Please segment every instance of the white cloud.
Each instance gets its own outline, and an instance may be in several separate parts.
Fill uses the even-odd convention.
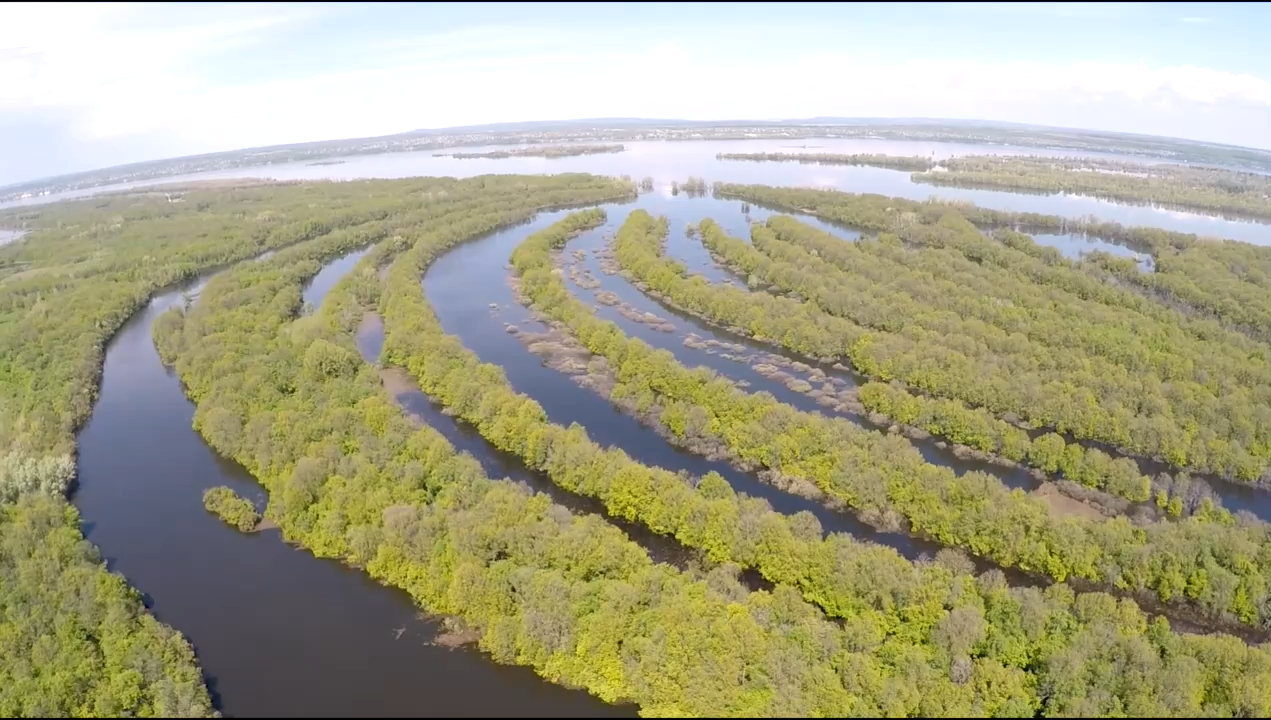
[[[267,144],[394,133],[415,128],[521,120],[611,116],[673,117],[689,119],[792,118],[821,115],[963,117],[1175,134],[1271,147],[1271,83],[1263,78],[1190,66],[1154,67],[1136,64],[1028,62],[996,63],[957,59],[867,59],[848,50],[828,53],[811,48],[775,62],[749,60],[744,46],[672,43],[643,32],[636,43],[615,34],[611,50],[599,50],[563,29],[531,29],[497,25],[376,39],[344,50],[357,61],[346,70],[263,82],[243,81],[223,87],[209,73],[221,58],[276,44],[279,35],[336,8],[284,5],[182,6],[0,4],[0,118],[44,112],[72,118],[68,130],[76,143],[134,147],[152,137],[152,147],[191,153]],[[1108,11],[1091,6],[1015,6],[994,11],[1092,14]],[[1239,106],[1242,126],[1225,112],[1233,104]],[[0,137],[0,178],[5,176],[3,142]]]
[[[194,91],[200,87],[198,60],[257,42],[271,29],[315,15],[316,10],[304,7],[246,6],[152,6],[127,3],[84,4],[14,3],[0,6],[0,110],[36,107],[95,107],[104,104],[134,100],[141,96]],[[164,12],[167,22],[148,27],[157,12]]]
[[[1271,83],[1255,77],[1186,66],[1154,69],[1131,65],[1083,64],[991,64],[966,61],[913,60],[896,63],[866,62],[843,55],[819,55],[760,65],[710,59],[662,42],[643,52],[579,55],[566,52],[503,58],[435,62],[196,92],[176,93],[138,105],[131,102],[100,103],[97,125],[120,129],[134,125],[182,127],[191,138],[233,134],[234,142],[250,142],[253,131],[279,142],[288,131],[309,138],[331,135],[384,133],[413,128],[511,120],[609,116],[680,117],[694,119],[831,115],[985,115],[976,108],[1016,106],[1018,112],[1064,104],[1117,100],[1129,105],[1145,103],[1163,91],[1183,102],[1202,106],[1230,100],[1271,108]]]

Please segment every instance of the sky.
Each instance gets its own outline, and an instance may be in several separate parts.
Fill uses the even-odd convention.
[[[772,3],[548,3],[92,4],[0,3],[0,184],[131,162],[265,145],[377,135],[466,124],[607,117],[671,118],[696,120],[785,119],[821,116],[983,119],[1165,135],[1271,149],[1271,5],[1259,3]]]

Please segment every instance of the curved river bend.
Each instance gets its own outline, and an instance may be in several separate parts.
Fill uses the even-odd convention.
[[[217,456],[191,427],[193,409],[174,374],[160,363],[149,333],[153,319],[182,299],[182,289],[160,295],[128,322],[108,345],[99,398],[79,438],[79,484],[73,500],[81,512],[88,539],[100,548],[109,565],[143,594],[156,617],[181,631],[194,645],[217,706],[228,716],[631,716],[633,708],[610,706],[587,694],[547,683],[526,668],[497,665],[473,649],[452,650],[429,644],[435,624],[422,618],[406,593],[374,583],[363,573],[283,544],[276,530],[242,535],[203,510],[201,496],[205,488],[226,484],[248,497],[261,498],[264,491],[242,467]],[[312,286],[331,285],[339,274],[331,270],[306,289],[305,299],[316,305],[320,298]],[[347,256],[330,264],[347,270],[356,260]]]

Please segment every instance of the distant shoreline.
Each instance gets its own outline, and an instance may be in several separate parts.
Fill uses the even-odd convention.
[[[0,203],[39,195],[170,176],[303,161],[335,165],[347,156],[428,150],[437,151],[485,145],[537,145],[572,142],[755,140],[865,139],[991,145],[1013,145],[1037,149],[1112,153],[1176,163],[1208,165],[1271,172],[1271,151],[1199,141],[1111,132],[983,122],[920,120],[885,121],[877,119],[818,118],[775,123],[752,121],[721,122],[621,119],[505,124],[407,132],[396,135],[255,148],[124,165],[18,183],[0,189]]]

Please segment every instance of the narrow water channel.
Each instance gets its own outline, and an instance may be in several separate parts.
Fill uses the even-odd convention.
[[[302,304],[311,312],[319,307],[326,296],[338,281],[354,268],[361,259],[372,248],[368,246],[348,253],[326,264],[305,286],[302,291]]]
[[[753,367],[685,346],[682,340],[688,331],[706,339],[742,345],[749,351],[765,353],[791,360],[801,360],[779,348],[730,333],[648,296],[619,275],[606,275],[601,270],[595,256],[633,208],[642,207],[654,215],[667,215],[670,229],[666,254],[684,263],[690,272],[698,272],[717,283],[733,276],[726,271],[702,272],[702,265],[711,261],[699,241],[686,239],[681,228],[709,216],[734,237],[748,239],[740,202],[703,198],[674,202],[652,196],[642,196],[638,205],[608,205],[606,225],[571,241],[565,251],[583,250],[586,254],[580,264],[601,285],[596,289],[610,292],[639,312],[649,312],[671,320],[677,332],[665,333],[622,316],[613,307],[598,306],[597,314],[620,325],[627,335],[639,337],[652,346],[669,350],[684,364],[707,366],[728,377],[748,383],[750,391],[768,391],[781,401],[800,409],[843,417],[863,425],[864,419],[852,413],[836,411],[817,405],[814,399],[755,372]],[[929,463],[951,467],[958,475],[973,469],[992,474],[1009,487],[1032,491],[1041,484],[1030,472],[1016,467],[1006,467],[971,457],[960,457],[950,448],[937,446],[938,438],[910,441]],[[1210,475],[1193,475],[1193,483],[1203,483],[1222,506],[1233,512],[1246,512],[1265,522],[1271,522],[1271,491]],[[860,236],[854,232],[799,213],[783,213],[849,242]],[[854,385],[868,380],[852,370],[837,370],[804,358],[804,362],[819,368],[829,376]],[[1142,473],[1153,476],[1174,470],[1160,461],[1134,457]],[[1121,247],[1081,238],[1082,244],[1125,255],[1129,251]],[[750,218],[760,223],[775,213],[751,204]],[[1085,446],[1097,447],[1115,457],[1124,455],[1106,444],[1083,442]],[[586,291],[567,279],[576,297],[586,301],[590,298]],[[1048,240],[1064,240],[1071,236],[1048,236]],[[1048,432],[1040,429],[1034,436]]]
[[[161,364],[149,336],[152,320],[183,297],[178,290],[162,294],[131,319],[108,345],[100,394],[90,419],[79,435],[79,484],[73,500],[81,512],[87,538],[100,548],[111,569],[121,573],[141,592],[157,618],[179,630],[193,643],[218,708],[230,716],[538,716],[632,716],[634,708],[610,706],[587,694],[547,683],[526,668],[496,665],[474,649],[451,650],[430,644],[435,624],[423,618],[406,593],[377,584],[361,572],[283,544],[276,530],[242,535],[203,510],[200,497],[205,488],[226,484],[248,497],[262,498],[263,490],[243,468],[214,454],[191,427],[193,409],[175,376]]]
[[[605,246],[605,238],[616,232],[630,211],[641,207],[656,215],[666,215],[672,229],[667,245],[668,255],[702,265],[695,252],[706,256],[701,244],[673,231],[709,216],[737,237],[749,237],[740,202],[710,198],[672,199],[646,194],[635,204],[604,205],[608,216],[605,225],[571,240],[565,251],[582,250],[587,253],[582,263],[603,290],[610,292],[639,311],[670,319],[677,329],[669,334],[622,316],[613,307],[600,306],[597,314],[618,324],[628,336],[638,337],[654,347],[670,351],[682,364],[710,367],[721,375],[747,383],[749,392],[768,391],[778,400],[806,411],[838,416],[860,425],[864,420],[852,413],[832,411],[817,404],[815,400],[755,371],[754,367],[686,346],[683,341],[687,331],[711,340],[743,345],[750,351],[774,355],[789,360],[800,360],[775,348],[716,328],[645,295],[619,275],[604,275],[596,261],[597,252]],[[473,335],[495,332],[496,337],[484,342],[498,343],[502,323],[523,324],[528,315],[519,304],[493,299],[511,297],[506,287],[486,283],[484,291],[459,299],[447,295],[432,304],[444,322],[448,312],[464,313],[457,307],[469,302],[473,313],[454,324],[467,345],[463,332]],[[977,459],[958,457],[952,449],[938,447],[935,439],[911,441],[928,462],[949,467],[960,475],[973,469],[997,476],[1005,485],[1032,491],[1040,482],[1023,469],[1004,467]],[[438,260],[424,287],[445,287],[455,270],[446,270],[447,257],[495,241],[491,239],[468,244]],[[484,253],[463,262],[469,273],[496,273],[506,261],[506,253],[498,267],[499,252]],[[855,373],[808,361],[849,388],[863,379]],[[514,356],[496,355],[494,362],[508,370],[508,363],[538,365],[536,357],[527,358],[517,342],[510,343],[522,352]],[[799,217],[820,229],[848,240],[856,236],[812,218]],[[522,240],[530,232],[551,223],[540,217],[530,229],[517,228],[514,234]],[[772,212],[752,206],[749,216],[757,221],[765,220]],[[586,302],[589,296],[574,284],[575,295]],[[495,314],[486,310],[491,299],[501,307]],[[520,390],[540,400],[536,391]],[[583,422],[590,432],[593,425]]]
[[[820,406],[812,396],[793,390],[784,383],[757,372],[754,365],[735,361],[686,345],[682,339],[690,332],[701,338],[746,346],[748,350],[779,358],[786,362],[799,361],[820,369],[830,378],[842,382],[844,387],[855,387],[862,379],[852,371],[836,370],[828,365],[790,355],[780,349],[722,331],[646,295],[621,276],[592,272],[601,285],[599,289],[611,292],[640,312],[648,312],[671,319],[677,326],[677,332],[667,333],[623,316],[612,308],[601,305],[598,315],[619,325],[628,336],[638,337],[653,347],[669,351],[682,363],[689,366],[707,366],[729,379],[746,383],[748,392],[769,392],[779,401],[805,411],[846,419],[855,424],[874,429],[855,413]],[[1034,490],[1041,482],[1023,469],[1004,467],[980,460],[958,457],[951,448],[937,446],[938,439],[909,440],[929,463],[950,467],[959,475],[975,470],[992,474],[1009,487]],[[607,229],[586,234],[571,242],[568,248],[590,250],[589,259],[606,243],[600,233],[613,231]],[[574,295],[586,303],[588,296],[575,286]]]
[[[575,494],[556,485],[544,474],[530,469],[518,458],[487,443],[476,428],[446,413],[441,405],[428,397],[409,374],[399,368],[381,369],[381,377],[387,390],[399,406],[410,416],[440,433],[458,451],[467,453],[479,462],[488,478],[504,478],[523,484],[534,491],[547,495],[552,501],[576,514],[593,514],[603,516],[644,549],[655,562],[664,562],[681,569],[686,569],[697,554],[682,546],[672,538],[654,533],[641,524],[610,516],[598,499]],[[356,334],[356,345],[364,361],[373,365],[378,363],[384,341],[384,326],[377,314],[367,314]]]
[[[79,437],[79,481],[75,497],[88,539],[100,548],[111,569],[124,574],[160,620],[180,630],[194,645],[218,708],[228,716],[633,716],[634,708],[609,706],[588,695],[544,682],[528,669],[496,665],[471,648],[452,650],[428,644],[436,630],[405,593],[376,584],[360,572],[285,545],[274,530],[244,536],[202,510],[201,491],[222,483],[259,500],[264,491],[243,468],[214,454],[191,428],[193,409],[174,375],[160,363],[149,334],[152,321],[200,283],[160,295],[128,322],[108,345],[98,403]],[[564,212],[545,214],[531,223],[461,247],[439,260],[424,285],[448,332],[455,333],[485,360],[501,364],[517,388],[540,400],[554,422],[582,421],[597,442],[621,446],[640,461],[697,474],[718,469],[741,491],[767,498],[781,512],[810,510],[826,528],[889,544],[911,558],[936,552],[938,546],[895,534],[883,534],[808,500],[785,494],[744,473],[678,451],[603,400],[542,365],[502,329],[502,322],[529,319],[501,281],[507,256],[526,234],[557,220]],[[498,458],[472,430],[441,414],[421,394],[408,392],[397,399],[483,463],[490,474],[532,481],[514,459]],[[383,334],[371,332],[358,337],[364,356],[377,358]],[[313,292],[316,280],[305,289],[305,300],[316,306],[326,291]],[[473,293],[472,277],[482,277],[483,293]],[[332,262],[353,265],[347,257]]]

